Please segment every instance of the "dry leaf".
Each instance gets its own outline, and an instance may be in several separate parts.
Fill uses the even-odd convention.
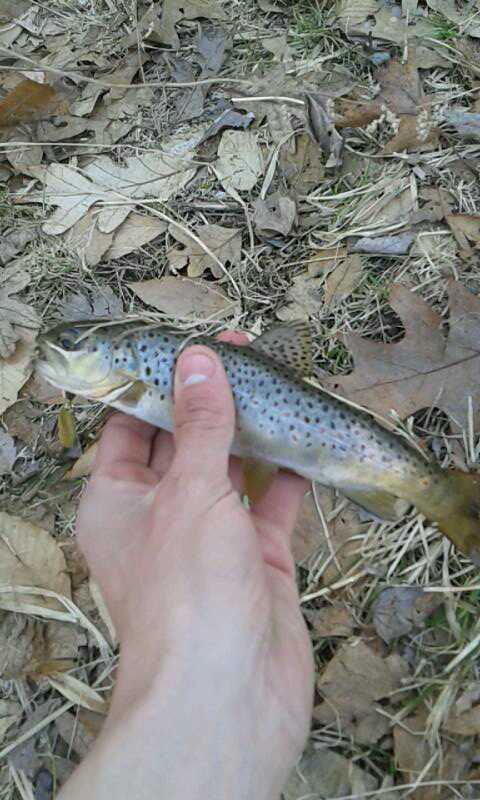
[[[346,298],[357,288],[361,281],[363,274],[363,265],[360,256],[356,255],[348,255],[328,276],[325,283],[324,294],[324,300],[327,306],[331,308],[335,306]]]
[[[66,699],[77,704],[82,707],[98,713],[106,713],[106,705],[105,701],[99,693],[92,688],[70,674],[60,673],[49,675],[49,682],[53,688],[57,689]]]
[[[321,637],[348,637],[352,635],[356,623],[347,608],[339,605],[327,606],[312,613],[311,621],[316,634]]]
[[[163,44],[168,44],[176,51],[180,46],[180,41],[176,29],[176,24],[183,18],[190,20],[201,18],[224,20],[228,19],[220,3],[215,0],[191,0],[187,3],[183,0],[164,0],[161,9],[161,18],[159,6],[155,4],[148,9],[139,22],[135,30],[127,39],[125,46],[138,46],[139,37]]]
[[[411,232],[390,236],[382,236],[373,238],[367,237],[358,239],[352,244],[349,243],[349,252],[354,253],[363,253],[381,255],[381,254],[398,256],[407,254],[414,240],[414,236]]]
[[[325,378],[325,385],[374,411],[384,414],[394,408],[402,419],[420,409],[435,406],[441,408],[460,426],[468,428],[468,397],[472,398],[475,421],[480,420],[480,356],[478,350],[480,331],[480,299],[453,280],[449,282],[450,318],[449,333],[446,339],[442,331],[442,317],[425,303],[420,297],[399,284],[394,285],[390,294],[389,303],[402,320],[405,327],[405,337],[400,341],[386,344],[365,339],[355,334],[349,334],[343,338],[354,359],[354,369],[352,374]]]
[[[26,226],[3,234],[0,244],[0,265],[6,265],[16,255],[22,251],[28,243],[35,239],[37,232],[34,228]]]
[[[293,284],[287,291],[285,298],[289,304],[278,309],[276,313],[277,317],[284,321],[293,321],[301,319],[307,319],[311,316],[317,315],[322,307],[323,297],[321,282],[317,279],[312,278],[307,272],[293,279]]]
[[[329,114],[323,97],[308,93],[305,95],[306,111],[306,121],[307,129],[313,138],[321,146],[325,159],[325,169],[335,169],[342,165],[342,160],[341,155],[343,147],[343,139],[336,129],[333,121]]]
[[[409,633],[415,628],[421,627],[426,618],[443,603],[443,599],[438,593],[426,592],[418,586],[401,586],[399,587],[389,587],[381,591],[373,607],[373,622],[378,635],[387,643]]]
[[[102,210],[97,217],[97,228],[104,233],[110,233],[124,221],[132,206],[125,208],[124,202],[125,198],[138,199],[153,196],[156,200],[166,201],[192,178],[196,170],[186,157],[173,155],[162,151],[152,151],[139,156],[133,156],[125,159],[125,165],[116,163],[106,156],[101,156],[93,161],[82,171],[57,163],[37,169],[37,177],[45,183],[44,190],[37,195],[30,195],[30,200],[46,202],[59,208],[43,227],[44,232],[54,235],[63,233],[80,220],[93,205],[99,201],[118,202],[119,206]]]
[[[91,208],[64,234],[64,239],[67,246],[70,251],[76,253],[80,259],[83,266],[90,267],[94,266],[99,263],[106,252],[111,246],[113,239],[113,233],[104,233],[99,230],[97,224],[97,215]]]
[[[413,116],[401,116],[400,123],[398,131],[393,138],[389,140],[383,148],[382,153],[386,155],[404,151],[410,151],[417,150],[422,151],[432,149],[437,139],[437,130],[426,118],[424,128],[420,123],[420,118]]]
[[[95,442],[88,447],[77,460],[69,471],[64,476],[66,480],[73,480],[90,475],[96,456],[98,448],[98,444]]]
[[[459,111],[445,111],[442,118],[450,125],[455,128],[460,137],[468,141],[480,142],[480,113],[473,113],[457,110]]]
[[[288,197],[276,193],[265,199],[258,198],[253,204],[255,228],[260,235],[269,236],[276,234],[287,236],[290,232],[295,222],[297,214],[295,202]]]
[[[107,318],[112,319],[122,316],[123,310],[122,300],[115,294],[110,286],[98,284],[95,290],[88,294],[74,293],[69,294],[65,300],[61,312],[62,319],[75,321],[102,318]]]
[[[128,284],[134,293],[145,303],[154,307],[175,319],[200,319],[204,318],[219,319],[230,316],[236,312],[239,305],[212,284],[205,281],[170,276],[166,277]]]
[[[377,0],[336,0],[335,7],[335,14],[341,26],[346,33],[350,33],[357,28],[358,25],[377,12],[378,8],[378,4]]]
[[[175,270],[179,270],[188,265],[187,273],[189,277],[195,278],[202,276],[206,269],[210,269],[213,275],[218,278],[223,276],[224,272],[220,267],[205,251],[201,246],[176,225],[172,224],[169,229],[169,233],[179,242],[183,245],[183,248],[174,249],[168,253],[170,267]],[[242,237],[240,228],[229,228],[214,224],[208,224],[197,227],[194,231],[195,235],[211,250],[226,267],[236,265],[240,262],[241,254]]]
[[[82,708],[76,713],[66,712],[60,716],[55,720],[55,724],[63,740],[82,758],[87,754],[100,732],[105,719],[103,715]]]
[[[258,141],[258,133],[249,131],[236,131],[228,130],[223,133],[218,150],[218,158],[214,165],[219,178],[226,189],[231,188],[240,191],[248,191],[254,187],[263,171],[263,160]]]
[[[0,357],[6,358],[13,355],[15,351],[16,344],[21,338],[26,329],[30,331],[37,329],[40,323],[33,308],[14,298],[13,295],[23,290],[30,282],[30,274],[16,265],[12,265],[0,271]]]
[[[7,433],[0,428],[0,476],[7,474],[10,472],[16,459],[16,447],[13,438]]]
[[[450,781],[458,780],[465,777],[465,770],[470,761],[455,741],[443,746],[442,760],[435,759],[434,764],[430,769],[425,770],[426,765],[431,761],[432,753],[427,740],[425,714],[421,711],[414,716],[404,718],[401,725],[394,726],[393,730],[395,758],[397,769],[402,773],[401,778],[403,783],[413,783],[419,779],[423,782],[442,780],[447,786]],[[438,786],[429,786],[419,787],[409,793],[409,797],[413,800],[439,800]]]
[[[35,351],[35,332],[23,329],[20,339],[17,341],[14,353],[9,358],[5,359],[0,358],[0,415],[17,400],[19,391],[31,374],[32,368],[32,362]]]
[[[319,249],[312,258],[307,259],[309,277],[317,277],[329,272],[337,267],[347,254],[347,247],[336,247]]]
[[[317,750],[310,748],[306,750],[297,766],[293,770],[283,792],[284,800],[315,800],[322,798],[333,798],[348,795],[353,791],[360,800],[361,794],[356,794],[359,790],[363,792],[372,791],[377,788],[377,781],[373,776],[333,750],[323,747]]]
[[[30,586],[49,590],[70,598],[70,581],[66,573],[66,564],[64,556],[55,539],[45,530],[16,516],[0,511],[0,586]],[[8,609],[13,601],[16,605],[31,602],[32,598],[27,596],[13,593],[0,593],[0,608]],[[52,609],[63,608],[55,598],[35,596],[35,604]]]
[[[23,80],[0,101],[0,128],[7,128],[48,118],[57,115],[68,113],[69,102],[73,99],[73,93],[71,89],[59,83],[54,86],[30,80]]]
[[[318,690],[325,701],[314,709],[314,718],[324,724],[331,725],[340,725],[343,735],[350,734],[359,742],[373,743],[387,733],[390,727],[389,719],[376,711],[375,703],[388,697],[400,686],[400,676],[398,672],[398,665],[402,666],[401,660],[397,659],[393,662],[378,655],[362,641],[353,641],[341,645],[334,656],[320,675],[317,685]],[[403,664],[405,676],[407,671]]]
[[[167,230],[167,223],[157,217],[138,213],[131,213],[123,224],[116,230],[115,237],[111,245],[104,255],[104,260],[110,260],[120,258],[136,250],[160,236]]]
[[[445,219],[461,249],[467,258],[473,256],[473,249],[471,243],[475,244],[475,249],[480,249],[480,215],[466,214],[446,214]]]
[[[316,142],[305,132],[295,137],[295,149],[293,153],[288,147],[282,147],[279,159],[279,164],[282,175],[290,189],[299,195],[308,195],[320,185],[325,177],[325,169],[321,151]]]
[[[230,128],[246,130],[255,118],[254,114],[251,112],[244,114],[234,110],[235,109],[225,109],[214,121],[204,134],[201,140],[202,143],[207,140],[226,129]]]

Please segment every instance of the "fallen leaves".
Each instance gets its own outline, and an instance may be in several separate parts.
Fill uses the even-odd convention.
[[[99,211],[97,218],[98,231],[105,234],[111,233],[123,222],[135,205],[135,200],[150,197],[165,201],[182,188],[193,176],[196,170],[188,158],[159,151],[150,151],[141,156],[132,156],[125,159],[124,165],[117,164],[106,156],[99,157],[82,170],[61,164],[55,164],[37,169],[37,176],[44,184],[44,189],[38,196],[39,201],[57,206],[57,210],[43,227],[44,232],[54,235],[64,233],[83,217],[92,206],[99,202],[112,204]],[[29,200],[36,200],[36,195],[31,195]]]
[[[263,161],[261,152],[258,142],[258,136],[257,132],[228,130],[223,133],[218,149],[218,158],[215,164],[215,170],[224,187],[228,190],[247,191],[253,189],[263,171]]]
[[[39,321],[35,309],[12,296],[20,292],[30,283],[30,275],[28,271],[13,265],[0,271],[0,357],[7,358],[13,354],[17,343],[21,339],[23,330],[32,331],[39,327]]]
[[[2,589],[12,587],[10,592],[1,591],[0,596],[0,608],[8,609],[13,607],[17,610],[32,601],[28,594],[17,594],[14,587],[34,587],[51,591],[66,597],[70,597],[70,583],[66,571],[66,563],[61,549],[50,534],[38,526],[23,520],[19,517],[0,512],[0,585]],[[56,599],[46,596],[42,597],[36,596],[34,602],[47,608],[57,609],[60,605]]]
[[[329,307],[333,307],[344,300],[347,297],[358,287],[363,275],[363,265],[361,259],[358,255],[349,255],[345,259],[335,266],[328,276],[325,282],[324,293],[324,302]]]
[[[409,674],[406,666],[399,657],[395,655],[383,658],[360,640],[343,643],[320,675],[317,685],[318,690],[324,701],[314,709],[314,718],[324,724],[339,724],[344,735],[353,735],[358,742],[374,743],[387,733],[390,727],[390,720],[375,707],[381,700],[391,697],[394,691],[400,687],[402,678]]]
[[[302,798],[333,798],[348,795],[352,792],[359,797],[366,792],[372,791],[378,786],[375,778],[352,761],[337,753],[331,749],[322,747],[321,749],[308,748],[297,766],[292,772],[283,793],[285,800],[298,800]]]
[[[10,435],[1,429],[0,430],[0,476],[9,473],[12,468],[17,456],[17,452],[14,440]]]
[[[171,225],[168,232],[184,247],[171,250],[168,254],[169,263],[172,270],[176,271],[187,267],[187,275],[192,278],[201,277],[207,269],[211,271],[214,277],[218,278],[223,276],[224,272],[206,251],[184,231],[176,225]],[[194,233],[207,248],[214,253],[221,262],[227,267],[236,266],[240,262],[242,239],[241,230],[237,228],[229,228],[214,224],[206,224],[195,229]]]
[[[402,419],[420,409],[435,406],[444,410],[458,426],[468,427],[469,397],[473,401],[474,419],[479,421],[480,395],[480,358],[477,345],[480,332],[480,299],[468,291],[459,282],[449,281],[449,332],[446,337],[442,331],[443,319],[418,296],[400,284],[395,284],[390,294],[389,303],[403,321],[406,336],[400,341],[386,344],[365,339],[355,334],[348,334],[343,340],[355,359],[352,374],[326,378],[326,385],[374,411],[384,414],[394,408]]]
[[[399,637],[408,634],[415,628],[420,628],[428,616],[434,612],[443,602],[442,598],[438,593],[426,592],[418,586],[402,586],[400,587],[390,587],[382,590],[373,608],[373,623],[378,634],[387,644]]]
[[[165,277],[158,279],[153,279],[141,282],[130,283],[129,286],[136,295],[146,304],[152,306],[175,319],[220,319],[230,316],[235,313],[238,308],[238,303],[232,300],[219,289],[211,284],[205,281],[176,277]]]
[[[23,124],[45,119],[56,115],[60,115],[68,112],[69,104],[73,97],[73,92],[65,86],[58,83],[54,86],[45,83],[41,83],[27,79],[17,84],[0,102],[0,128],[8,128]]]

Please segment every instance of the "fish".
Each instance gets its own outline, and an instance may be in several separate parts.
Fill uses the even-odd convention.
[[[186,343],[205,344],[217,353],[223,364],[235,401],[236,419],[232,455],[289,470],[308,479],[336,489],[375,517],[385,520],[399,520],[413,505],[476,564],[480,565],[480,475],[442,469],[432,458],[419,452],[403,437],[385,427],[367,411],[355,407],[309,382],[312,349],[308,325],[303,323],[274,325],[247,345],[239,346],[202,335],[193,337],[166,327],[155,328],[132,322],[105,325],[79,322],[57,326],[40,338],[40,357],[36,366],[41,375],[56,387],[108,405],[167,430],[172,431],[172,379],[176,358]]]

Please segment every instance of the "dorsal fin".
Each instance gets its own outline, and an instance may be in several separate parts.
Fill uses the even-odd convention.
[[[267,355],[280,365],[287,367],[299,375],[306,376],[311,375],[312,365],[312,344],[309,323],[302,321],[289,324],[280,324],[270,327],[260,336],[251,342],[251,347]]]

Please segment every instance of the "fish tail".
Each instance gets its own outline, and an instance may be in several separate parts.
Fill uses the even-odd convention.
[[[442,477],[437,491],[424,494],[422,501],[417,503],[417,507],[430,519],[437,523],[439,530],[447,536],[459,550],[469,556],[475,564],[480,566],[480,474],[470,474],[455,470],[451,470],[441,473]]]

